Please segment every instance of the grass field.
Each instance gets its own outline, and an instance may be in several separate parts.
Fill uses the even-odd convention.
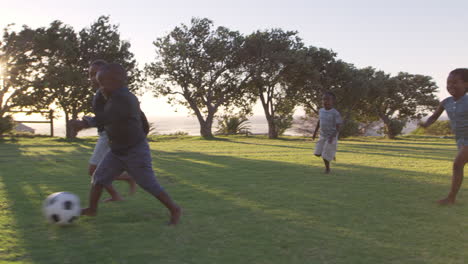
[[[16,142],[6,140],[0,144],[0,263],[278,263],[468,263],[468,197],[462,187],[457,205],[449,207],[440,207],[434,202],[445,196],[449,189],[451,165],[456,149],[453,139],[421,137],[403,137],[394,141],[371,138],[358,138],[340,141],[337,162],[332,164],[332,175],[324,175],[322,161],[312,155],[313,142],[302,138],[287,138],[273,141],[262,137],[231,137],[208,141],[196,137],[170,138],[159,137],[151,143],[154,167],[163,186],[185,210],[181,223],[176,228],[165,226],[169,214],[155,199],[140,189],[125,201],[116,203],[102,203],[97,218],[80,218],[74,226],[64,228],[48,225],[41,214],[41,203],[48,194],[59,191],[69,191],[81,196],[82,206],[86,205],[90,179],[87,175],[87,163],[95,143],[95,137],[70,142],[56,138],[21,138]],[[118,190],[126,194],[127,186],[122,183],[116,183]]]

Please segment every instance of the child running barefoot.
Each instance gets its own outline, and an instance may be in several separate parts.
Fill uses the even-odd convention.
[[[313,140],[315,140],[317,132],[320,128],[320,136],[318,141],[317,141],[314,154],[318,157],[322,157],[325,165],[325,173],[330,173],[330,163],[335,157],[337,146],[338,134],[340,126],[342,122],[341,116],[339,112],[334,108],[336,97],[332,92],[326,92],[323,96],[322,101],[324,107],[319,110],[319,120],[316,128],[313,135]]]
[[[468,97],[466,93],[468,89],[468,68],[460,68],[452,71],[449,75],[447,81],[447,90],[451,96],[443,100],[439,105],[433,115],[428,118],[426,122],[419,124],[423,127],[427,127],[434,123],[440,116],[444,110],[446,111],[451,123],[451,127],[456,137],[456,141],[458,148],[458,153],[453,163],[453,172],[451,189],[447,197],[438,201],[439,204],[444,205],[455,204],[456,196],[461,186],[464,175],[464,167],[468,160]]]
[[[119,64],[112,63],[103,66],[97,73],[97,78],[102,93],[108,98],[103,108],[96,111],[94,117],[83,120],[75,120],[71,121],[73,129],[79,130],[93,126],[103,126],[109,139],[110,151],[106,153],[93,175],[93,183],[91,187],[89,199],[89,207],[82,210],[82,215],[97,216],[98,202],[102,194],[104,187],[109,186],[117,175],[126,170],[144,190],[156,198],[169,210],[170,216],[169,225],[176,225],[179,221],[183,210],[177,205],[159,183],[152,168],[151,151],[148,144],[141,117],[141,111],[137,97],[128,90],[126,70]]]

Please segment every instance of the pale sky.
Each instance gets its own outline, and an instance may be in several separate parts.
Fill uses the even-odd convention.
[[[294,0],[284,1],[270,0],[255,1],[251,0],[223,1],[206,0],[188,1],[146,1],[142,0],[122,1],[98,1],[84,0],[80,1],[32,0],[0,0],[0,28],[10,23],[21,25],[25,24],[33,28],[47,25],[54,20],[60,20],[73,27],[78,31],[94,22],[100,15],[110,15],[112,24],[119,24],[122,39],[129,40],[132,45],[131,50],[135,55],[140,66],[152,61],[155,55],[152,43],[156,38],[164,36],[176,26],[182,23],[189,24],[191,17],[206,17],[214,21],[215,26],[223,26],[248,34],[258,29],[281,28],[285,30],[297,30],[305,44],[330,49],[338,53],[338,58],[361,67],[372,66],[388,73],[395,74],[401,71],[432,76],[440,88],[438,95],[441,99],[448,96],[445,87],[446,76],[453,69],[459,67],[468,67],[468,43],[467,20],[468,0],[405,0],[381,1],[377,0],[305,1]],[[186,115],[184,109],[174,114],[174,109],[161,100],[155,100],[147,93],[142,99],[142,109],[152,115]],[[262,114],[261,108],[256,106],[256,114]]]

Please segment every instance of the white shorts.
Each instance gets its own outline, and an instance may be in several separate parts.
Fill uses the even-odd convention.
[[[89,164],[96,165],[97,165],[102,161],[105,156],[110,150],[108,139],[108,137],[105,131],[99,133],[99,137],[97,142],[95,146],[93,154],[89,161]]]
[[[332,161],[335,157],[337,149],[337,138],[333,139],[332,143],[328,143],[328,137],[324,137],[320,136],[316,144],[314,154],[320,156],[324,159],[328,161]]]

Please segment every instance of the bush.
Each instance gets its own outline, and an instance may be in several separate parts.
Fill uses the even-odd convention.
[[[348,119],[343,122],[343,124],[340,129],[339,136],[340,138],[344,138],[352,136],[358,136],[361,134],[360,131],[360,124],[356,121],[352,119]]]
[[[6,133],[8,133],[12,131],[15,125],[15,124],[12,117],[10,116],[6,116],[4,117],[0,117],[0,135],[2,135]]]
[[[450,121],[446,120],[447,121],[437,121],[427,128],[419,127],[413,131],[412,130],[411,134],[420,135],[431,135],[442,136],[449,135],[453,134],[452,129],[451,131]]]
[[[279,136],[283,135],[286,131],[288,129],[292,127],[293,123],[293,115],[291,114],[292,115],[279,116],[275,117],[274,121],[276,126],[277,131]]]
[[[245,135],[251,134],[248,120],[245,116],[241,115],[223,115],[222,117],[218,119],[218,129],[215,133],[215,134],[220,135],[228,135],[247,134]]]
[[[188,136],[189,134],[188,132],[182,131],[177,131],[172,133],[166,134],[169,136]]]
[[[392,139],[396,137],[398,135],[400,135],[403,129],[406,125],[407,121],[406,119],[398,120],[400,119],[391,119],[389,123],[390,124],[384,124],[384,125],[380,132],[383,132],[388,138]]]

